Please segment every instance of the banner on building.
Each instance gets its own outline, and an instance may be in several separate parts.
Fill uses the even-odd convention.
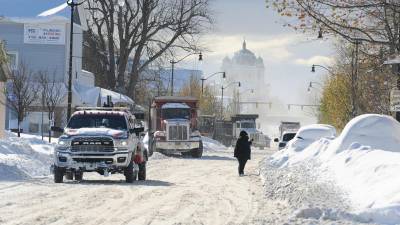
[[[24,43],[29,44],[39,44],[60,45],[64,45],[65,43],[65,26],[63,25],[47,24],[25,24],[24,27]]]

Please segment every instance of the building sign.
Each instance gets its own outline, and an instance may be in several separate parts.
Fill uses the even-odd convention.
[[[390,98],[390,110],[396,112],[400,111],[400,90],[394,89],[392,91],[391,89]]]
[[[65,43],[65,26],[61,25],[47,24],[24,24],[24,43],[29,44],[41,44],[60,45],[64,45]]]

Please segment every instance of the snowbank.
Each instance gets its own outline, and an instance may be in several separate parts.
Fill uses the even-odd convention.
[[[50,174],[49,168],[52,161],[53,145],[41,140],[41,138],[33,135],[23,135],[20,139],[14,134],[8,133],[6,138],[0,140],[0,181],[5,180],[18,180],[41,176],[46,176]]]
[[[310,161],[319,162],[320,165],[317,171],[320,175],[321,179],[333,176],[338,186],[342,188],[347,193],[352,205],[351,213],[357,215],[358,220],[365,222],[372,222],[384,224],[400,224],[400,180],[397,178],[400,170],[400,123],[388,116],[370,114],[366,114],[355,118],[348,123],[339,137],[333,140],[323,138],[315,142],[303,150],[295,152],[291,149],[286,149],[273,155],[269,162],[276,167],[284,168],[309,163]]]
[[[202,137],[203,145],[203,149],[206,151],[221,150],[225,150],[228,148],[225,146],[219,142],[213,139],[203,136]]]

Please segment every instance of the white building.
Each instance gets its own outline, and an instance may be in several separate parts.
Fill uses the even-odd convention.
[[[261,114],[265,113],[269,106],[265,104],[268,100],[269,92],[269,87],[265,81],[265,69],[263,60],[261,57],[257,57],[253,52],[248,49],[244,40],[241,50],[235,52],[233,57],[224,57],[221,70],[226,72],[226,80],[224,86],[228,85],[233,82],[241,82],[241,87],[237,89],[237,85],[231,85],[226,91],[225,97],[230,98],[234,98],[234,92],[239,93],[240,102],[240,113],[256,113]],[[257,102],[261,104],[253,104],[247,102]]]

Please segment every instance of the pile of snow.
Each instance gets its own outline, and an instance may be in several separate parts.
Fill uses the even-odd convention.
[[[323,138],[315,142],[303,150],[295,152],[293,149],[286,149],[272,156],[270,163],[281,168],[285,168],[297,165],[306,164],[310,162],[318,162],[320,165],[316,172],[319,173],[321,178],[326,177],[330,177],[333,173],[333,178],[336,182],[348,195],[353,207],[351,213],[357,216],[358,220],[365,222],[371,222],[385,224],[400,224],[400,183],[398,176],[400,169],[400,123],[388,116],[371,114],[367,114],[355,118],[348,123],[339,137],[334,140]]]
[[[224,145],[217,141],[208,137],[202,136],[203,146],[204,151],[222,150],[226,150],[227,149]]]
[[[0,139],[0,180],[13,180],[28,179],[33,177],[46,176],[50,174],[49,168],[52,162],[53,148],[54,144],[50,144],[46,141],[42,141],[40,137],[31,135],[24,135],[20,138],[16,137],[16,135],[12,133],[7,133],[7,137],[3,139]]]

